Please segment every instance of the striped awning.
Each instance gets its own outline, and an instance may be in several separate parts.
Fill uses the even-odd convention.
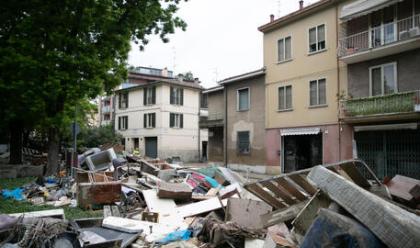
[[[281,136],[299,135],[315,135],[320,133],[321,132],[320,128],[289,128],[287,129],[281,129],[280,132]]]

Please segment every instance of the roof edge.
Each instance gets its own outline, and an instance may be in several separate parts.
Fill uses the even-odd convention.
[[[234,82],[251,78],[263,75],[265,75],[265,67],[262,68],[254,71],[253,71],[241,74],[224,79],[218,82],[221,86],[222,85]]]

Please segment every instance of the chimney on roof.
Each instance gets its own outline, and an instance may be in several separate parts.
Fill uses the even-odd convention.
[[[305,1],[301,0],[299,2],[299,10],[302,10],[304,6],[304,2]]]
[[[270,22],[273,22],[274,20],[274,15],[272,14],[270,14]]]
[[[168,70],[166,66],[165,68],[161,70],[161,76],[166,77],[168,77]]]

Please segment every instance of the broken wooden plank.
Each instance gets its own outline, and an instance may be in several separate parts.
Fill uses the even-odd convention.
[[[15,217],[19,217],[24,216],[24,218],[46,218],[44,217],[54,218],[65,219],[64,209],[53,209],[51,210],[46,210],[36,211],[20,213],[7,214],[10,216]]]
[[[216,197],[210,199],[188,204],[171,210],[175,210],[175,215],[180,216],[184,217],[182,218],[193,216],[204,213],[219,209],[226,206],[227,204],[227,199],[221,200],[221,201]]]
[[[227,221],[232,221],[238,224],[240,227],[252,229],[261,229],[263,226],[261,221],[260,216],[271,212],[272,207],[264,202],[260,201],[256,201],[247,199],[233,198],[229,198],[227,203],[225,219]]]
[[[309,201],[302,209],[295,218],[292,223],[294,231],[303,236],[304,236],[316,217],[320,208],[326,208],[330,205],[331,201],[326,195],[321,192],[316,192]]]
[[[184,200],[188,200],[191,199],[192,194],[192,190],[187,184],[183,183],[166,183],[168,182],[161,181],[158,185],[158,189],[157,194],[159,198],[178,199]]]
[[[285,208],[287,206],[275,198],[269,193],[267,192],[257,184],[250,184],[245,186],[247,190],[248,190],[260,197],[263,200],[270,205],[277,209]]]
[[[87,183],[77,183],[77,198],[78,206],[84,209],[91,209],[98,205],[109,204],[113,204],[117,202],[121,201],[121,182],[109,182]]]
[[[277,196],[275,197],[279,197],[285,202],[289,205],[295,204],[297,201],[291,198],[287,193],[283,192],[281,188],[280,188],[276,185],[270,181],[266,181],[261,183],[264,186],[274,193]]]
[[[390,247],[417,247],[420,242],[420,217],[392,204],[349,181],[339,175],[333,173],[321,166],[315,166],[308,175],[308,179],[323,191],[327,193],[329,197],[337,203],[372,231],[381,240]]]
[[[370,188],[371,184],[369,182],[361,173],[356,167],[354,163],[355,162],[351,163],[344,163],[339,165],[339,166],[342,170],[346,172],[346,173],[351,179],[354,182],[361,187],[366,188]]]
[[[307,203],[307,201],[305,201],[296,204],[284,209],[280,209],[260,216],[262,224],[264,228],[280,223],[294,219]]]
[[[157,196],[157,194],[156,190],[152,189],[148,190],[143,190],[142,193],[148,207],[149,211],[153,212],[162,213],[169,213],[173,211],[176,207],[174,200],[170,199],[162,199]]]
[[[304,190],[309,194],[312,196],[313,195],[317,192],[317,189],[313,186],[307,181],[306,176],[305,176],[298,174],[293,174],[295,175],[290,175],[289,178],[294,182],[300,186]]]
[[[276,178],[278,179],[274,179],[279,185],[280,186],[284,188],[288,192],[299,200],[302,201],[307,199],[308,198],[297,189],[288,181],[284,178]]]

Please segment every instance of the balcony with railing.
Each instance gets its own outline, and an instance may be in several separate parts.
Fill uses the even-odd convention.
[[[341,113],[340,118],[346,122],[353,123],[359,122],[382,121],[390,120],[391,121],[399,120],[420,119],[420,90],[418,91],[411,91],[391,94],[387,95],[345,100],[340,101],[341,109]]]
[[[208,113],[208,116],[206,117],[200,118],[200,126],[201,128],[218,127],[223,126],[224,122],[224,113],[220,112],[211,112],[213,113]]]
[[[366,30],[358,33],[345,36],[339,39],[338,57],[346,63],[354,63],[370,59],[372,59],[418,48],[420,47],[420,13],[406,18],[392,22],[387,23],[374,27],[370,27]]]

